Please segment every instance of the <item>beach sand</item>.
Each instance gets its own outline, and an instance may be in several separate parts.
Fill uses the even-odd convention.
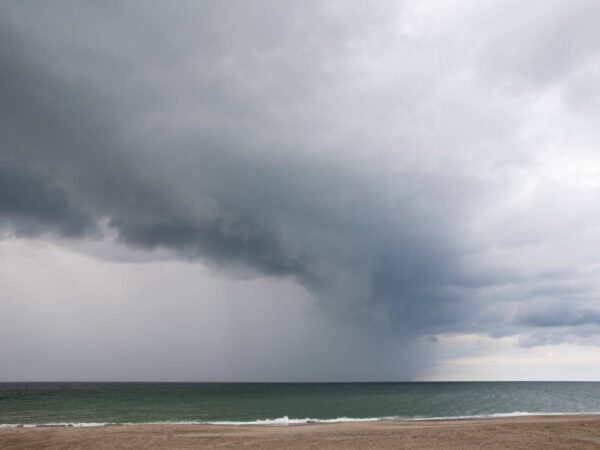
[[[528,417],[408,422],[362,422],[271,427],[251,426],[165,425],[134,425],[75,428],[14,428],[0,429],[0,448],[4,450],[13,449],[214,449],[454,449],[600,449],[600,416],[529,416]]]

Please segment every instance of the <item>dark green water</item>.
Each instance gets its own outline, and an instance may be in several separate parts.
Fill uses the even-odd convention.
[[[244,423],[262,421],[267,424],[303,422],[307,419],[328,420],[373,419],[404,420],[408,419],[548,413],[600,413],[600,383],[568,382],[466,382],[462,383],[199,383],[0,383],[0,426],[20,424],[77,424],[165,422],[209,422]]]

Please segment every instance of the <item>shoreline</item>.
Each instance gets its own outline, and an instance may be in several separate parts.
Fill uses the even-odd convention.
[[[600,418],[600,412],[564,413],[542,412],[538,413],[520,412],[509,413],[485,414],[481,415],[413,418],[395,417],[391,416],[385,417],[361,418],[341,417],[333,419],[303,418],[292,418],[284,417],[272,419],[258,419],[254,421],[166,421],[144,422],[52,422],[35,424],[19,423],[0,424],[0,430],[5,429],[66,428],[88,428],[134,426],[204,426],[227,427],[281,427],[327,425],[358,423],[416,423],[470,421],[528,418]]]
[[[0,448],[13,449],[105,448],[128,449],[156,448],[167,449],[234,448],[268,449],[277,448],[300,449],[394,448],[447,449],[565,449],[569,448],[588,449],[600,449],[600,415],[528,415],[530,416],[440,420],[351,422],[298,424],[290,426],[272,426],[250,425],[237,426],[219,425],[178,425],[174,424],[112,425],[89,427],[50,427],[0,428]]]

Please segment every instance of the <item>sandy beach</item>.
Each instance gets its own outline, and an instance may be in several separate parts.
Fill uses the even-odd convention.
[[[78,428],[22,428],[0,429],[0,448],[5,450],[14,449],[234,449],[242,448],[255,449],[496,449],[600,449],[600,416],[530,416],[526,417],[466,420],[407,422],[383,422],[320,424],[278,427],[241,426],[169,425],[137,425]]]

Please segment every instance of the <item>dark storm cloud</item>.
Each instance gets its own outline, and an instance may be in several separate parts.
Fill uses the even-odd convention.
[[[541,234],[529,225],[545,215],[533,210],[533,220],[520,220],[518,194],[535,159],[523,151],[520,101],[497,98],[495,89],[505,82],[485,74],[493,72],[512,81],[523,78],[543,90],[551,71],[555,83],[570,75],[570,68],[593,60],[596,35],[589,19],[577,40],[585,43],[579,51],[562,50],[554,63],[543,38],[547,30],[542,25],[516,64],[512,56],[521,46],[506,45],[491,32],[473,52],[481,59],[474,65],[460,39],[447,39],[445,27],[432,36],[440,45],[415,45],[415,29],[389,19],[390,11],[403,17],[403,6],[370,8],[275,3],[257,8],[244,2],[238,4],[194,3],[176,8],[160,5],[97,6],[61,3],[61,7],[12,2],[2,23],[0,54],[0,125],[2,140],[0,214],[18,232],[56,231],[65,235],[81,235],[105,219],[123,244],[145,248],[165,247],[186,258],[198,258],[221,267],[246,266],[261,274],[288,276],[308,288],[325,311],[410,336],[452,332],[482,332],[500,336],[526,327],[575,326],[592,320],[565,315],[542,319],[527,312],[530,290],[541,284],[548,273],[574,277],[574,267],[545,267],[546,247],[534,247]],[[551,15],[551,29],[568,36],[577,18],[588,10],[582,7],[566,20]],[[561,300],[565,292],[546,286],[549,298]]]
[[[151,248],[161,246],[175,249],[190,256],[195,257],[206,254],[220,262],[237,261],[251,265],[268,274],[279,275],[300,275],[303,271],[302,264],[296,260],[288,259],[274,235],[267,230],[262,230],[255,226],[251,221],[231,223],[227,223],[217,217],[212,223],[173,223],[168,220],[154,224],[133,224],[114,221],[110,224],[119,230],[121,239],[128,243]]]
[[[4,190],[2,212],[20,232],[42,232],[60,225],[59,232],[66,234],[81,233],[93,223],[66,200],[65,190],[96,214],[96,219],[106,216],[111,218],[111,225],[120,231],[120,238],[130,244],[150,247],[163,246],[173,248],[191,256],[204,252],[219,261],[240,260],[268,273],[287,274],[301,270],[297,261],[287,260],[271,232],[254,224],[251,219],[239,217],[225,218],[215,215],[194,220],[158,181],[146,180],[143,174],[144,164],[125,137],[122,123],[128,120],[127,114],[114,116],[110,104],[93,85],[81,82],[69,82],[54,75],[34,61],[27,61],[27,52],[15,52],[9,45],[2,56],[2,103],[0,111],[5,119],[2,124],[5,138],[3,160],[4,170],[0,175]],[[24,172],[17,174],[10,164],[20,163],[54,175],[57,181],[51,189],[30,173]],[[19,47],[18,39],[4,29],[8,41]],[[26,225],[27,219],[36,219],[38,223]],[[95,111],[86,112],[89,107]]]
[[[328,308],[354,310],[362,317],[371,307],[378,308],[395,323],[418,328],[418,322],[440,321],[444,308],[436,307],[440,284],[449,278],[451,253],[440,229],[452,226],[449,222],[437,224],[444,207],[431,204],[460,195],[452,178],[404,172],[394,207],[401,217],[395,230],[390,229],[396,220],[381,211],[382,205],[369,205],[378,188],[371,175],[323,160],[305,160],[300,149],[290,149],[291,155],[278,156],[269,148],[257,148],[255,130],[218,141],[219,136],[193,136],[152,148],[140,148],[129,135],[127,114],[114,115],[110,104],[121,100],[102,97],[102,80],[71,81],[56,75],[21,43],[21,50],[15,53],[10,46],[3,54],[3,114],[8,138],[8,160],[28,160],[38,169],[54,174],[57,184],[100,218],[110,217],[110,226],[118,230],[120,239],[128,244],[151,248],[163,245],[189,257],[205,256],[219,263],[243,263],[267,274],[290,275],[311,289]],[[68,220],[66,208],[53,208],[40,196],[37,215],[43,219],[45,210],[53,210],[56,218],[47,217],[49,227],[53,221]],[[235,116],[239,105],[227,105],[225,87],[215,87],[211,95]],[[153,179],[146,175],[152,168],[143,158],[161,159],[164,153],[163,172]],[[207,207],[189,207],[196,200],[187,194],[206,199]],[[420,191],[420,183],[429,183],[428,192]],[[174,187],[184,186],[183,195],[176,195]],[[18,191],[10,192],[17,199],[23,194]],[[16,47],[19,36],[10,38]]]
[[[0,218],[16,228],[17,232],[24,235],[42,233],[51,230],[65,236],[81,236],[94,230],[95,224],[92,219],[71,203],[64,192],[47,180],[37,177],[31,173],[22,172],[18,167],[0,167]]]

